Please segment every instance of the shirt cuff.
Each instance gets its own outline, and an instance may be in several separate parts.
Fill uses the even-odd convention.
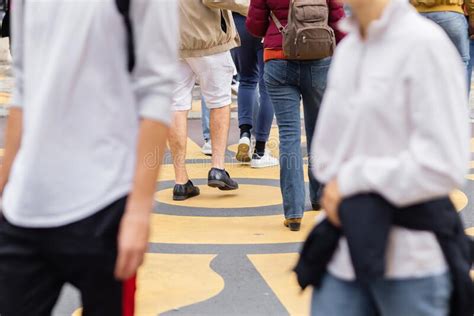
[[[139,103],[139,115],[141,118],[148,119],[161,122],[169,126],[171,122],[171,98],[167,96],[157,96],[155,95],[142,98]]]

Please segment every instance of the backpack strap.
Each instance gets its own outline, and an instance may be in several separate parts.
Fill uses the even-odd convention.
[[[133,71],[135,64],[135,53],[134,44],[133,31],[132,24],[130,16],[130,0],[116,0],[116,4],[119,12],[122,16],[125,25],[127,36],[127,41],[126,46],[127,44],[128,58],[128,67],[129,73]]]
[[[285,30],[285,26],[284,28],[283,26],[279,20],[273,12],[274,11],[270,11],[270,15],[273,21],[277,27],[279,31],[279,32],[283,34]]]

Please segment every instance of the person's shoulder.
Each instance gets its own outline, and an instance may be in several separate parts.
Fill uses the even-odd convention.
[[[445,31],[437,24],[421,15],[414,10],[408,14],[407,14],[401,22],[399,32],[395,32],[400,36],[405,37],[409,45],[424,48],[432,48],[434,47],[439,48],[445,45],[449,45],[450,43],[449,39]]]

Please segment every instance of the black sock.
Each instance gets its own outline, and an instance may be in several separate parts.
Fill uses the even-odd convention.
[[[252,125],[247,124],[243,124],[239,126],[240,130],[240,137],[242,137],[244,133],[246,133],[250,134],[251,128],[252,130]]]
[[[259,155],[259,156],[263,156],[265,153],[266,142],[262,141],[256,141],[255,149],[255,153]]]

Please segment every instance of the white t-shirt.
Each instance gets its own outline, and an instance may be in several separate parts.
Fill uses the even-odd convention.
[[[12,29],[14,69],[16,84],[12,104],[23,109],[23,130],[21,144],[3,196],[3,213],[12,224],[24,227],[55,227],[78,221],[93,214],[130,191],[135,168],[137,138],[140,119],[144,118],[169,123],[171,99],[178,56],[178,12],[175,0],[131,0],[131,15],[134,31],[136,65],[133,74],[128,73],[125,25],[114,0],[89,1],[30,0],[12,2]]]

